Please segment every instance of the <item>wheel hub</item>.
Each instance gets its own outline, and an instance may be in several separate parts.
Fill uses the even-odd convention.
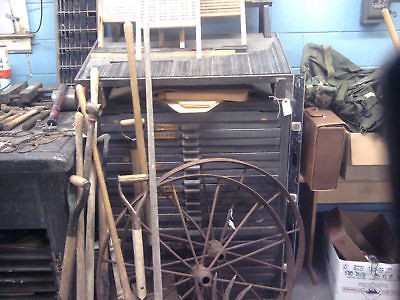
[[[196,266],[192,269],[192,274],[194,278],[200,285],[205,286],[211,286],[212,282],[212,275],[210,269],[201,264]]]
[[[225,261],[227,252],[225,248],[224,250],[223,247],[219,240],[212,240],[208,242],[207,248],[207,252],[210,257],[214,259],[214,258],[218,256],[217,262],[221,262]]]

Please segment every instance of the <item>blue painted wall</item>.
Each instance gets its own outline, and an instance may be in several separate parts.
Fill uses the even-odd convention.
[[[278,33],[294,72],[298,72],[303,46],[309,42],[320,44],[328,44],[362,67],[376,67],[381,65],[394,55],[394,49],[388,33],[385,24],[373,25],[360,25],[361,0],[275,0],[271,9],[271,31]],[[54,0],[44,0],[44,16],[41,30],[35,36],[33,40],[33,50],[31,55],[23,54],[10,54],[10,62],[13,74],[12,81],[16,82],[27,79],[31,82],[41,80],[45,86],[53,86],[57,85],[56,66],[56,41]],[[27,0],[31,26],[31,30],[37,28],[40,16],[40,0]],[[250,8],[247,15],[248,31],[253,33],[258,28],[257,13],[256,9]],[[232,28],[239,28],[236,22],[224,22],[220,24],[213,24],[204,30],[228,31]],[[390,8],[399,13],[399,17],[393,19],[396,28],[400,30],[400,2],[394,2]]]
[[[12,82],[14,83],[27,80],[31,83],[37,81],[42,81],[44,86],[57,86],[56,63],[56,42],[55,19],[55,12],[54,1],[50,0],[43,0],[43,19],[41,27],[38,33],[35,34],[32,40],[32,54],[26,54],[22,53],[18,54],[9,54],[10,65],[12,72]],[[38,29],[40,18],[40,0],[26,0],[29,17],[31,31]]]

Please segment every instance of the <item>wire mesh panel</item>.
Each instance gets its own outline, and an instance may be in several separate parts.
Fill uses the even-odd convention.
[[[80,69],[90,50],[97,38],[96,9],[96,0],[58,0],[57,4],[58,36],[58,78],[59,82],[72,84],[76,75]]]

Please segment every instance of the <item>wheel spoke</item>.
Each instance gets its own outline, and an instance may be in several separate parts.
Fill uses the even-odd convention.
[[[268,267],[282,271],[286,271],[285,270],[283,267],[276,265],[260,260],[250,257],[245,257],[242,259],[246,260],[262,265]],[[242,257],[242,255],[240,254],[235,253],[230,251],[228,251],[227,254],[237,257]]]
[[[272,196],[272,197],[267,200],[266,199],[266,203],[271,204],[271,202],[278,198],[282,193],[282,191],[280,191],[278,192]]]
[[[224,267],[240,261],[246,259],[244,258],[250,257],[257,254],[262,252],[277,245],[281,244],[285,241],[282,239],[278,241],[268,245],[262,248],[256,250],[250,253],[248,253],[244,255],[239,255],[241,256],[237,258],[230,261],[228,261],[215,267],[210,267],[212,272],[213,271],[220,269]]]
[[[224,242],[226,230],[227,230],[230,218],[230,212],[233,211],[233,210],[236,205],[237,199],[238,199],[237,196],[240,190],[241,186],[239,185],[236,190],[235,193],[233,202],[229,210],[228,211],[227,217],[225,222],[224,227],[221,234],[220,240],[221,244]],[[247,166],[246,166],[243,171],[240,178],[239,182],[242,183],[244,182],[244,177],[248,169],[247,170]]]
[[[189,215],[186,211],[182,210],[183,215],[192,223],[202,236],[205,240],[205,235],[203,231],[196,221]],[[162,194],[166,195],[168,199],[171,199],[171,202],[175,205],[177,204],[175,203],[176,199],[174,198],[175,201],[172,201],[171,197],[167,194],[166,193],[161,191]],[[172,183],[171,184],[172,186]],[[179,211],[179,208],[178,209]]]
[[[186,223],[186,221],[183,215],[182,210],[178,196],[176,192],[175,186],[171,183],[171,186],[173,193],[179,213],[183,227],[187,237],[192,254],[195,259],[196,265],[200,264],[199,263],[191,238]]]
[[[181,257],[170,247],[163,241],[160,238],[160,243],[174,256],[185,265],[190,269],[193,267],[191,266]],[[142,222],[143,223],[141,223],[144,228],[150,232],[151,232],[149,227]]]
[[[188,291],[187,290],[185,294],[180,297],[181,300],[182,298],[182,300],[189,296],[195,289],[194,285],[193,287],[191,287]]]
[[[173,261],[175,262],[170,262],[162,264],[161,267],[168,267],[173,266],[180,263],[180,261]],[[182,260],[187,262],[195,260],[195,258],[191,257],[189,258],[188,258]],[[198,259],[202,257],[200,256],[197,257]]]
[[[216,189],[214,195],[213,201],[210,214],[209,217],[209,221],[203,250],[201,258],[201,264],[204,264],[205,255],[207,250],[207,245],[209,240],[210,234],[212,230],[212,224],[214,216],[216,205],[217,200],[219,195],[220,188],[220,184],[218,179]]]
[[[276,287],[266,286],[258,284],[252,284],[241,282],[234,282],[235,285],[238,285],[247,287],[252,286],[252,287],[266,290],[270,290],[280,292],[286,292],[286,289],[278,288]],[[217,281],[227,283],[231,282],[230,281],[230,280],[219,278],[217,278]]]
[[[204,299],[200,290],[200,288],[198,284],[197,280],[194,280],[195,284],[195,288],[197,299],[198,300],[204,300]]]
[[[240,274],[232,265],[229,265],[229,267],[243,283],[245,283],[249,284]],[[262,299],[256,292],[253,288],[251,284],[250,285],[248,288],[250,288],[252,292],[257,298],[258,299]]]
[[[164,237],[168,239],[171,239],[184,242],[188,242],[188,240],[186,239],[171,235],[162,233],[160,233],[160,237]],[[192,240],[192,243],[195,245],[202,246],[205,244],[203,243],[202,243],[195,241]]]
[[[227,251],[234,250],[248,246],[265,241],[272,240],[277,238],[282,237],[282,234],[280,233],[268,237],[262,238],[255,240],[243,243],[226,248]],[[299,228],[297,228],[286,232],[289,234],[291,234],[299,231]]]
[[[230,236],[218,253],[213,260],[210,265],[209,268],[212,268],[215,264],[217,261],[217,260],[222,253],[228,246],[229,244],[236,235],[240,230],[246,223],[258,206],[258,202],[256,203],[255,203],[245,216],[236,229]]]

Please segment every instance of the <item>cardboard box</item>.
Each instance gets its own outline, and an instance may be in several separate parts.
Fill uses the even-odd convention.
[[[342,212],[337,209],[326,214],[324,219],[325,223],[327,252],[326,259],[327,272],[330,287],[334,300],[392,300],[399,299],[400,295],[400,270],[398,246],[399,241],[394,236],[384,218],[381,214],[373,212]],[[360,253],[364,254],[364,247],[370,248],[366,251],[373,251],[378,260],[373,260],[371,256],[369,257],[370,261],[356,261],[343,259],[342,253],[348,254],[350,250],[361,251]],[[353,244],[347,244],[340,241],[342,237],[353,242]],[[340,231],[342,236],[338,239],[334,239],[338,237],[336,230]]]
[[[341,169],[341,174],[346,180],[363,181],[389,181],[389,162],[386,143],[382,135],[375,133],[368,133],[364,134],[358,133],[347,133],[346,135],[345,152]]]
[[[391,183],[386,181],[385,182],[375,181],[347,181],[340,177],[339,176],[337,187],[335,190],[325,191],[314,191],[314,200],[319,204],[353,203],[388,203],[392,202],[393,198]]]
[[[303,131],[301,172],[304,178],[311,190],[330,190],[336,188],[338,179],[343,152],[345,136],[345,123],[335,114],[330,110],[313,108],[306,108],[304,114],[304,122]]]

